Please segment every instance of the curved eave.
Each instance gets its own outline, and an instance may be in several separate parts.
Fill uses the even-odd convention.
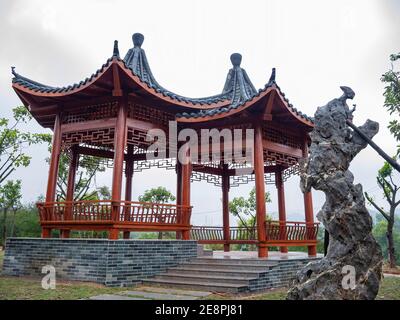
[[[125,63],[119,58],[114,57],[114,58],[108,60],[95,74],[78,84],[62,88],[44,87],[36,86],[35,82],[29,83],[29,79],[26,85],[13,81],[12,87],[17,91],[17,93],[21,92],[25,97],[28,95],[34,98],[45,98],[49,99],[53,98],[57,99],[64,98],[71,98],[75,95],[82,93],[101,80],[108,71],[112,72],[112,68],[113,64],[118,65],[120,71],[130,79],[131,83],[127,83],[129,87],[139,87],[147,94],[155,98],[160,100],[165,104],[188,108],[196,110],[200,109],[217,108],[229,105],[230,100],[228,99],[212,103],[205,103],[189,101],[183,101],[186,100],[190,100],[190,98],[182,98],[178,95],[174,98],[162,92],[158,92],[155,88],[150,87],[147,83],[141,80],[138,76],[134,74],[132,70],[125,66]],[[26,102],[27,98],[23,100]]]
[[[245,110],[250,109],[269,94],[275,91],[280,100],[281,104],[285,109],[289,113],[293,119],[311,129],[314,127],[313,122],[297,114],[290,106],[282,94],[277,85],[273,84],[251,99],[247,101],[238,107],[225,112],[219,113],[212,115],[203,116],[199,117],[177,117],[176,120],[182,123],[196,123],[212,121],[230,117],[237,115]]]

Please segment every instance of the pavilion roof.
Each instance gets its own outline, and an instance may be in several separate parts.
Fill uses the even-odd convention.
[[[263,89],[257,91],[248,76],[244,69],[240,67],[242,56],[237,53],[231,54],[231,61],[233,66],[228,73],[222,93],[213,96],[198,98],[189,98],[174,93],[161,86],[156,80],[150,68],[144,49],[141,48],[144,38],[142,34],[134,33],[133,38],[134,47],[128,51],[124,59],[120,59],[117,42],[115,42],[113,56],[107,60],[105,64],[93,74],[89,77],[79,82],[72,85],[61,87],[55,87],[47,85],[34,81],[19,74],[12,68],[13,77],[12,82],[27,89],[33,93],[46,94],[46,96],[59,96],[71,94],[78,91],[94,82],[106,72],[115,60],[128,73],[132,73],[134,80],[137,79],[150,91],[161,96],[166,97],[181,106],[190,108],[186,111],[175,114],[177,118],[199,120],[203,118],[212,118],[217,115],[220,116],[227,115],[248,105],[257,100],[261,95],[265,95],[269,90],[273,89],[277,90],[280,97],[284,100],[284,104],[291,114],[307,125],[313,126],[313,119],[299,111],[291,104],[280,89],[275,80],[275,67],[273,70],[270,79]]]

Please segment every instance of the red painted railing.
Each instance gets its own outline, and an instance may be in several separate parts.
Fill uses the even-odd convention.
[[[297,243],[314,242],[317,240],[318,227],[318,223],[292,222],[268,221],[266,224],[266,241],[272,243],[288,243],[288,245]],[[201,243],[253,243],[257,242],[257,231],[256,227],[230,227],[229,239],[224,239],[223,227],[210,227],[196,226],[191,228],[191,239],[197,240]]]
[[[317,223],[296,222],[290,221],[266,221],[266,235],[267,241],[296,241],[315,240],[317,239],[318,229],[319,224]]]
[[[43,223],[58,222],[72,223],[87,222],[108,222],[115,223],[160,224],[167,225],[174,224],[189,225],[190,221],[191,207],[179,205],[139,202],[100,200],[98,201],[57,202],[38,203],[37,206],[39,210],[40,221]]]
[[[224,236],[223,229],[224,228],[220,227],[197,226],[191,228],[191,239],[200,241],[201,242],[207,241],[212,242],[224,242]],[[247,228],[243,227],[230,227],[230,240],[234,242],[236,241],[241,242],[252,242],[256,241],[256,228],[251,227]]]

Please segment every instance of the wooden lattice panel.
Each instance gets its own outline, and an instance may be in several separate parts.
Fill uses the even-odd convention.
[[[76,144],[85,144],[97,146],[112,146],[114,142],[114,138],[115,128],[103,128],[101,129],[97,129],[81,130],[81,131],[62,133],[62,149],[64,150],[69,147]]]
[[[298,149],[302,149],[303,145],[301,139],[292,134],[287,132],[283,129],[272,126],[269,124],[264,124],[262,129],[263,133],[263,138],[266,140],[284,145],[294,148]]]
[[[146,149],[150,144],[151,146],[152,142],[146,141],[147,132],[138,130],[128,127],[127,134],[127,144],[129,144],[141,149]]]
[[[109,118],[113,118],[117,117],[117,109],[118,105],[116,101],[112,103],[100,104],[87,106],[83,106],[80,111],[70,112],[63,115],[62,123],[64,124],[85,122],[88,121],[104,119]]]
[[[299,159],[295,157],[280,153],[268,150],[264,150],[263,155],[264,153],[264,161],[269,165],[280,165],[293,166],[298,164]]]
[[[131,118],[149,122],[153,124],[158,124],[165,127],[168,127],[169,121],[174,121],[175,119],[173,114],[169,113],[153,108],[140,104],[129,102],[128,105],[128,117]]]

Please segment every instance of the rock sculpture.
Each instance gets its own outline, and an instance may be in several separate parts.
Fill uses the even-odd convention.
[[[317,217],[329,234],[330,238],[327,254],[324,258],[310,263],[297,274],[292,286],[288,292],[287,299],[291,300],[322,299],[374,299],[378,293],[382,270],[382,255],[381,250],[372,234],[372,220],[366,208],[361,184],[353,185],[354,177],[348,169],[351,161],[361,150],[367,146],[367,142],[358,134],[346,125],[346,121],[352,118],[353,110],[349,109],[346,100],[354,97],[353,89],[346,87],[341,87],[343,94],[340,98],[334,99],[324,106],[318,108],[315,114],[315,128],[310,135],[311,139],[310,155],[306,162],[302,163],[301,186],[303,192],[309,191],[312,187],[325,193],[326,201]],[[365,124],[359,128],[367,137],[371,138],[379,131],[379,123],[367,119]]]

